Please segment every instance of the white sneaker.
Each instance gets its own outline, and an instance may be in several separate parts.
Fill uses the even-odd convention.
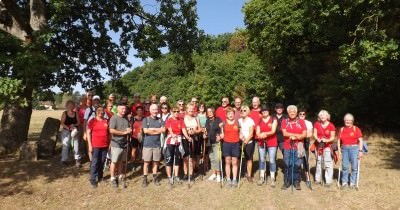
[[[212,174],[208,179],[210,181],[214,181],[216,179],[217,175],[216,174]]]
[[[215,182],[216,181],[217,182],[221,182],[222,180],[221,176],[219,175],[217,175],[216,178]]]

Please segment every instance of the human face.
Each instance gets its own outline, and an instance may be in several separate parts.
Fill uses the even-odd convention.
[[[194,114],[194,107],[190,106],[187,110],[187,115],[192,116],[193,118]]]
[[[178,104],[180,111],[184,109],[184,103],[180,101],[179,103],[178,101]]]
[[[288,111],[288,115],[290,119],[295,119],[297,116],[297,111],[293,109],[291,109]]]
[[[104,109],[102,107],[98,107],[100,108],[97,108],[96,113],[96,117],[101,118],[103,118],[104,113]]]
[[[172,116],[174,119],[178,118],[179,114],[179,110],[177,109],[173,109],[172,112]]]
[[[255,109],[259,108],[260,102],[258,98],[254,98],[252,101],[252,107]]]
[[[234,104],[234,105],[236,109],[240,109],[242,103],[241,99],[235,99]]]
[[[226,107],[229,103],[229,99],[227,98],[223,98],[222,101],[222,107]]]
[[[227,112],[226,115],[227,119],[229,120],[233,120],[234,118],[234,112],[230,111],[231,112]]]
[[[210,118],[214,118],[214,114],[212,110],[213,109],[207,109],[207,117]]]
[[[87,98],[91,100],[92,100],[92,99],[94,95],[92,92],[88,92],[87,94]]]
[[[196,98],[192,98],[191,103],[194,103],[192,104],[197,105],[198,102]]]
[[[275,110],[278,115],[281,115],[283,112],[283,108],[276,108]]]
[[[111,110],[113,106],[111,103],[108,103],[107,106],[107,110]]]
[[[166,114],[168,111],[168,107],[166,105],[162,105],[161,108],[162,113]]]
[[[319,117],[320,121],[324,122],[327,121],[327,115],[325,114],[321,114]]]
[[[126,113],[126,106],[120,105],[117,107],[118,113],[120,116],[124,116]]]
[[[142,115],[143,117],[143,109],[139,108],[140,109],[136,109],[136,114],[141,117]]]
[[[304,112],[299,112],[299,119],[300,119],[304,120],[306,117],[306,113]],[[326,119],[326,118],[325,117],[325,119]]]
[[[267,118],[269,115],[269,111],[262,111],[262,113],[261,113],[263,118]]]
[[[199,112],[202,113],[206,112],[205,111],[205,108],[202,104],[199,108]]]
[[[157,97],[155,96],[151,96],[151,102],[152,104],[156,104],[157,102]]]
[[[115,96],[110,96],[109,99],[112,103],[113,102],[115,101]]]
[[[156,117],[157,116],[159,109],[158,111],[158,106],[151,106],[150,109],[150,113],[152,117]]]
[[[123,96],[121,100],[123,103],[127,103],[128,101],[128,97],[127,96]]]
[[[134,97],[133,95],[133,99],[135,103],[140,101],[140,96],[135,95]]]
[[[98,99],[94,99],[96,100],[92,100],[92,105],[95,106],[99,104],[100,102],[100,100]]]
[[[75,104],[71,102],[72,103],[68,103],[67,105],[67,109],[70,111],[71,111],[75,108]]]
[[[244,109],[239,110],[241,111],[241,117],[244,118],[248,116],[249,111],[248,110],[243,108]]]
[[[344,123],[346,127],[350,127],[353,126],[353,122],[354,123],[352,119],[348,118],[345,118],[344,121]]]

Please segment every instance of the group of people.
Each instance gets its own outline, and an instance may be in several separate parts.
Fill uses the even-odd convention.
[[[267,177],[270,176],[270,185],[275,188],[277,168],[276,160],[278,150],[282,152],[284,163],[284,173],[282,189],[293,187],[297,190],[301,190],[300,184],[302,171],[306,176],[306,185],[311,187],[309,151],[315,153],[316,167],[314,179],[316,184],[323,184],[328,187],[333,184],[334,162],[339,160],[342,164],[340,179],[342,188],[355,188],[358,181],[358,164],[362,157],[363,140],[361,131],[354,123],[354,117],[350,114],[344,115],[344,126],[337,130],[326,110],[321,110],[318,114],[318,119],[314,124],[306,119],[306,111],[293,105],[287,106],[285,115],[283,104],[276,103],[273,110],[267,105],[261,105],[259,97],[253,97],[251,107],[242,104],[242,98],[235,98],[233,106],[230,105],[228,97],[223,97],[221,105],[217,109],[200,104],[194,96],[186,106],[183,100],[179,100],[171,108],[165,95],[158,101],[156,95],[152,95],[150,100],[140,101],[140,94],[134,94],[132,103],[128,105],[128,97],[124,95],[117,104],[115,95],[111,94],[103,107],[100,103],[100,97],[89,91],[82,99],[78,107],[73,101],[67,101],[66,109],[61,118],[63,149],[62,147],[61,162],[67,164],[69,151],[72,147],[77,167],[81,165],[80,145],[83,141],[90,161],[90,183],[94,188],[103,178],[104,164],[110,159],[110,178],[112,187],[125,186],[125,176],[128,162],[134,163],[140,154],[143,164],[143,177],[142,186],[146,187],[149,183],[148,176],[151,172],[153,183],[159,187],[161,178],[159,171],[161,160],[165,166],[169,185],[181,184],[184,179],[190,183],[198,174],[205,174],[210,165],[211,174],[208,180],[223,183],[231,187],[239,187],[241,177],[245,177],[248,182],[253,182],[253,158],[256,147],[259,155],[258,168],[259,172],[258,185],[262,185],[267,182]],[[350,167],[351,175],[349,180]]]

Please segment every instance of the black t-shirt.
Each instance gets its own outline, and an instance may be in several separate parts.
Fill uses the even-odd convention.
[[[205,127],[207,131],[208,145],[217,143],[216,142],[216,135],[221,133],[221,129],[219,126],[220,123],[222,123],[221,119],[217,117],[215,117],[215,118],[211,120],[212,119],[207,119],[206,122]]]
[[[282,114],[282,115],[279,119],[278,117],[275,113],[274,117],[277,119],[277,127],[276,134],[278,142],[283,142],[284,140],[284,138],[281,128],[282,121],[288,117],[284,114]]]

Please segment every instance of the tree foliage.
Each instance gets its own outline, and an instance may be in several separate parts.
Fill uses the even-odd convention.
[[[400,94],[400,89],[396,82],[400,79],[399,68],[400,24],[397,19],[400,15],[400,2],[393,0],[385,1],[379,0],[337,1],[328,0],[324,1],[252,0],[244,5],[245,22],[249,37],[249,48],[256,53],[271,76],[273,84],[281,90],[276,97],[284,98],[288,103],[296,103],[310,108],[315,112],[323,108],[331,112],[338,122],[345,112],[351,112],[364,123],[393,128],[400,125],[400,120],[393,119],[392,116],[400,113],[395,107],[399,106],[400,102],[398,98],[393,96]]]

